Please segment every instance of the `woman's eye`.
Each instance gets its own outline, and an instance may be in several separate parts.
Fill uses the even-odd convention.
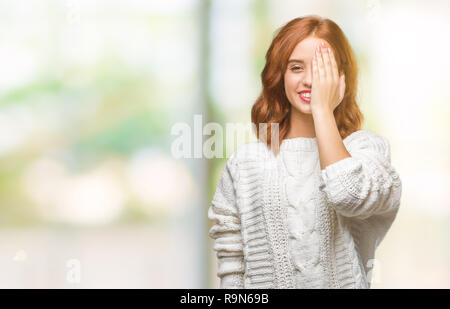
[[[303,67],[295,66],[290,69],[293,71],[295,71],[299,69],[303,69],[301,68]]]

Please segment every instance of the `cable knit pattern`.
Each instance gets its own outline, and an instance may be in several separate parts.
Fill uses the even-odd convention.
[[[215,240],[213,249],[217,252],[218,264],[218,275],[221,279],[220,288],[371,288],[367,275],[371,268],[376,249],[393,222],[399,208],[401,193],[401,182],[399,176],[390,164],[390,147],[386,139],[368,130],[360,130],[344,138],[344,144],[352,157],[338,161],[321,170],[316,138],[306,138],[302,137],[283,140],[279,155],[275,156],[262,142],[253,142],[240,147],[227,161],[208,211],[208,218],[215,222],[208,234]]]
[[[289,140],[283,146],[282,156],[285,167],[282,171],[286,171],[285,182],[285,188],[287,200],[288,217],[287,221],[293,262],[295,267],[296,283],[298,288],[326,288],[328,283],[324,279],[324,274],[323,263],[320,263],[320,232],[318,224],[318,208],[315,199],[318,189],[318,172],[320,168],[320,164],[316,145],[313,139],[305,139],[311,143],[300,143],[288,145]]]

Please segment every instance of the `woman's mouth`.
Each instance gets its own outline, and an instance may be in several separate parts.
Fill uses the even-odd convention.
[[[311,99],[311,92],[309,91],[302,91],[299,93],[299,97],[302,98],[300,99],[306,103],[310,103]]]

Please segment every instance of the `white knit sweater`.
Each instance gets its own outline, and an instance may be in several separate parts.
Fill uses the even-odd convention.
[[[334,163],[321,170],[316,138],[299,137],[283,140],[277,157],[261,142],[251,142],[240,147],[227,161],[208,211],[208,218],[215,223],[208,233],[214,240],[213,250],[217,252],[218,264],[218,275],[221,279],[220,288],[370,288],[368,274],[372,267],[375,251],[393,222],[399,209],[401,194],[401,180],[391,164],[389,143],[387,139],[369,130],[359,130],[346,137],[343,142],[351,156]]]

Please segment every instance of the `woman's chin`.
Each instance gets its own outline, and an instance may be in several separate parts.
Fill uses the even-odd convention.
[[[295,109],[299,112],[305,114],[312,114],[310,103],[307,103],[302,101],[298,102],[298,100],[295,105]]]

